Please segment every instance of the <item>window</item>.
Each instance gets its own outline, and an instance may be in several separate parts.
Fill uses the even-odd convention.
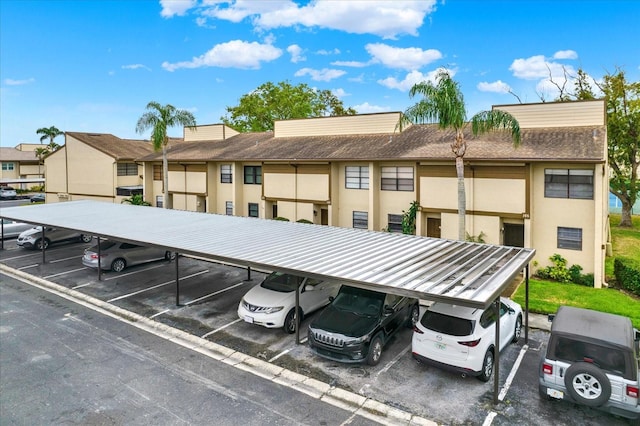
[[[5,171],[13,171],[15,166],[14,167],[14,163],[7,163],[3,162],[2,165],[2,170]]]
[[[369,171],[368,166],[347,166],[345,169],[346,180],[345,184],[346,188],[353,189],[369,189]]]
[[[117,175],[120,176],[137,176],[138,174],[138,165],[135,163],[118,163],[117,166]]]
[[[154,165],[153,168],[153,180],[157,181],[161,181],[163,180],[162,165]]]
[[[116,195],[119,196],[123,196],[142,195],[143,193],[143,188],[141,187],[117,187],[116,190]]]
[[[258,203],[248,203],[248,216],[251,217],[259,217],[259,207]]]
[[[244,184],[262,184],[262,179],[261,166],[244,166]]]
[[[368,229],[368,212],[357,211],[353,211],[353,228],[362,229]]]
[[[388,216],[388,228],[387,228],[389,232],[402,232],[402,215],[390,214]]]
[[[226,165],[221,165],[221,183],[232,183],[232,166],[229,164],[224,164]]]
[[[413,171],[413,167],[381,167],[381,190],[400,191],[414,191],[414,183],[413,179],[414,175]]]
[[[161,194],[160,196],[156,196],[156,207],[158,207],[162,208],[163,206],[163,197]]]
[[[582,250],[582,228],[557,227],[557,247],[561,248],[577,250]]]
[[[593,183],[594,171],[583,169],[545,169],[545,197],[550,198],[593,199]]]
[[[225,204],[225,214],[228,215],[233,215],[233,202],[231,201],[226,201]]]

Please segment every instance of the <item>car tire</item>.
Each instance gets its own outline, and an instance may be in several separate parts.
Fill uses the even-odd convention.
[[[295,308],[289,311],[285,318],[283,328],[286,333],[291,334],[295,333],[296,329],[296,323]],[[301,324],[303,316],[301,310],[299,310],[300,316],[300,324]]]
[[[420,312],[418,303],[415,303],[410,309],[410,313],[406,324],[407,328],[411,328],[412,329],[418,321],[419,319]]]
[[[112,262],[111,266],[111,270],[115,272],[120,272],[126,268],[126,262],[125,260],[121,258],[117,258]]]
[[[48,247],[50,243],[49,239],[44,238],[44,244],[42,239],[38,239],[35,243],[35,248],[39,250],[42,250],[44,247],[45,251]]]
[[[92,242],[94,236],[86,234],[81,234],[80,237],[80,241],[82,241],[84,243],[88,243]]]
[[[522,316],[518,314],[514,328],[514,332],[512,340],[513,343],[517,343],[519,340],[521,335],[522,329]]]
[[[485,382],[489,381],[492,375],[493,370],[494,366],[494,348],[490,347],[485,354],[484,361],[483,359],[482,369],[479,375],[477,376],[479,380]]]
[[[377,365],[380,361],[382,353],[383,346],[381,337],[377,334],[372,340],[369,346],[369,351],[367,355],[366,362],[369,365],[373,366]]]
[[[592,407],[599,407],[609,400],[611,393],[611,384],[605,373],[598,367],[590,363],[583,362],[579,362],[571,365],[567,370],[564,381],[567,392],[572,399],[580,404]]]

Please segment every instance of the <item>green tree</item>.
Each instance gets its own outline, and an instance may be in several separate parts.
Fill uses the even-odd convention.
[[[437,122],[440,129],[453,129],[455,133],[455,139],[450,146],[455,157],[458,188],[458,239],[464,242],[466,235],[466,194],[464,180],[464,157],[468,143],[464,138],[464,130],[468,125],[466,109],[463,96],[458,83],[445,71],[443,70],[437,73],[435,84],[431,82],[421,82],[414,85],[409,92],[411,98],[417,95],[423,96],[416,104],[408,108],[402,116],[398,125],[400,129],[404,126],[413,123]],[[515,147],[519,146],[521,137],[519,123],[511,114],[498,110],[477,112],[471,119],[471,129],[474,136],[481,135],[490,131],[505,129],[510,131],[513,143]]]
[[[120,202],[123,204],[127,204],[143,206],[148,206],[152,205],[149,202],[145,201],[143,195],[141,194],[135,194],[130,197],[124,199]]]
[[[240,132],[256,132],[274,130],[274,121],[279,120],[328,116],[355,115],[356,111],[351,108],[345,108],[341,100],[328,90],[316,90],[305,84],[301,84],[294,86],[285,81],[276,84],[269,82],[263,84],[251,92],[242,96],[237,106],[231,107],[226,107],[226,115],[221,118],[222,122]]]
[[[167,148],[169,141],[169,137],[167,133],[167,129],[174,126],[195,127],[196,121],[193,115],[189,112],[185,110],[180,110],[169,104],[163,106],[156,102],[152,101],[147,104],[145,113],[139,119],[135,130],[139,133],[144,133],[147,129],[152,129],[151,141],[156,152],[162,150],[163,174],[163,207],[168,209],[168,171]]]
[[[43,164],[43,160],[45,156],[49,154],[49,150],[47,145],[47,147],[37,147],[35,150],[35,154],[39,161],[38,164],[39,168],[38,175],[42,175],[40,166]]]
[[[49,143],[54,143],[54,139],[58,136],[60,136],[64,134],[65,133],[61,131],[54,126],[52,126],[48,128],[40,128],[36,130],[37,134],[41,135],[40,140],[41,145],[45,140],[49,139]]]

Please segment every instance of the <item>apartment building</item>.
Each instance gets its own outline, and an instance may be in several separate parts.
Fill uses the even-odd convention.
[[[171,141],[169,149],[168,203],[170,208],[269,219],[279,217],[294,221],[303,219],[323,225],[401,232],[402,213],[418,202],[416,233],[423,236],[454,239],[458,236],[456,161],[450,147],[455,135],[452,131],[438,129],[437,125],[412,125],[398,132],[397,125],[401,112],[277,121],[272,132],[238,133],[223,125],[207,125],[185,130],[183,139]],[[603,285],[605,248],[607,242],[608,196],[606,114],[604,100],[577,102],[504,105],[494,107],[510,112],[519,120],[522,131],[521,147],[515,148],[509,135],[500,131],[473,138],[469,128],[464,137],[469,145],[465,156],[466,232],[471,236],[483,236],[487,243],[536,248],[538,268],[547,265],[552,254],[559,253],[571,264],[580,264],[586,273],[593,273],[596,287]],[[163,205],[162,155],[151,150],[147,141],[124,141],[111,135],[94,136],[68,132],[64,167],[47,157],[47,192],[56,191],[71,199],[93,198],[119,203],[118,187],[141,186],[146,200],[157,207]],[[122,163],[137,164],[137,175],[129,180],[119,173]],[[98,160],[102,173],[96,174]]]

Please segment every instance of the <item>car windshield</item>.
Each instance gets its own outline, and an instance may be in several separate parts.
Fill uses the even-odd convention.
[[[265,279],[261,285],[263,288],[274,291],[287,293],[292,292],[297,288],[298,288],[303,279],[302,277],[286,274],[282,273],[274,272]]]
[[[423,316],[420,322],[427,329],[440,333],[455,336],[465,336],[473,334],[474,325],[474,321],[472,320],[455,317],[432,311],[427,310]]]
[[[332,306],[338,309],[352,312],[359,315],[370,316],[375,316],[380,314],[384,300],[385,294],[368,290],[345,286],[343,286],[333,302]]]

